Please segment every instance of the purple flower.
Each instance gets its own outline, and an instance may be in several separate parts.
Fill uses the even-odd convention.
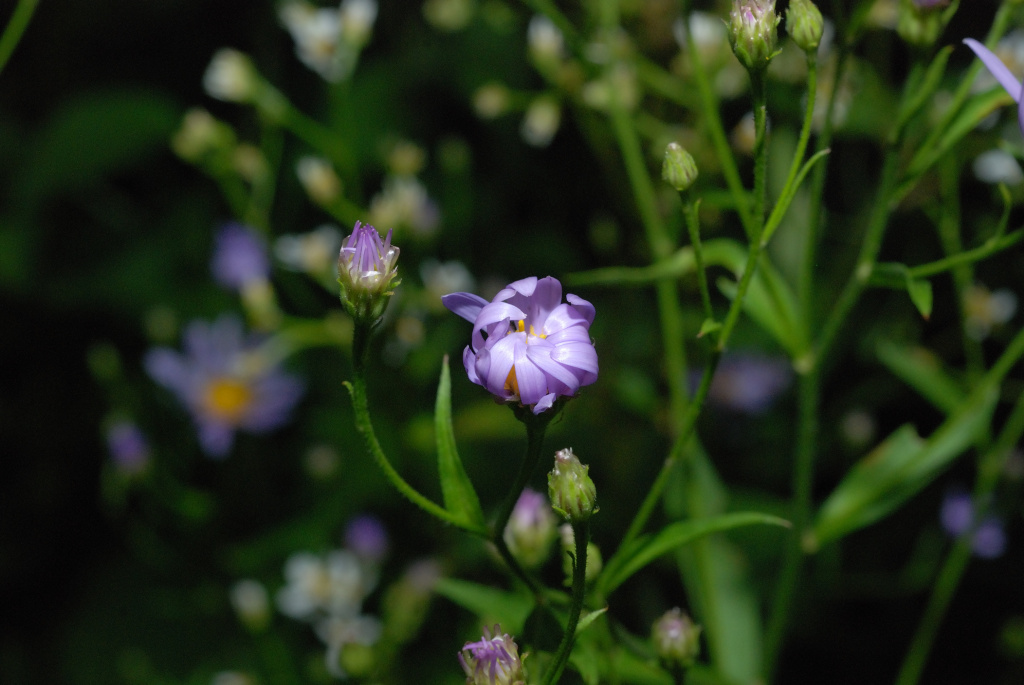
[[[467,642],[458,656],[461,665],[467,677],[466,681],[467,685],[522,685],[525,681],[525,674],[516,643],[508,634],[501,634],[500,626],[496,624],[492,631],[484,628],[483,639],[477,642]]]
[[[223,315],[211,324],[197,321],[189,324],[184,333],[185,354],[166,348],[156,348],[147,354],[144,361],[147,372],[156,381],[174,393],[192,415],[197,426],[200,444],[208,455],[215,458],[224,458],[232,447],[235,430],[264,433],[280,426],[288,420],[291,411],[303,393],[303,385],[300,380],[283,372],[259,350],[259,338],[245,335],[241,322],[233,315]]]
[[[147,439],[137,425],[128,421],[120,421],[110,426],[106,433],[107,444],[112,460],[119,468],[128,473],[139,473],[147,466],[150,456],[150,447]]]
[[[387,553],[389,545],[388,534],[381,521],[372,515],[362,515],[355,518],[348,523],[345,533],[345,543],[348,549],[361,558],[373,562],[380,562]]]
[[[235,290],[241,290],[251,283],[266,280],[270,272],[270,264],[266,245],[261,236],[250,227],[237,223],[227,223],[216,234],[214,251],[211,263],[211,270],[216,281],[223,286]]]
[[[942,504],[940,515],[940,520],[947,533],[954,537],[972,533],[971,544],[974,553],[981,558],[992,559],[1001,556],[1005,550],[1006,539],[1002,521],[996,515],[989,515],[977,522],[975,507],[970,494],[960,489],[954,489],[947,494]]]
[[[567,294],[568,303],[561,303],[562,289],[559,281],[550,276],[542,279],[531,277],[514,282],[498,293],[490,303],[472,293],[454,293],[441,298],[444,307],[474,324],[470,345],[465,348],[463,359],[470,380],[491,392],[498,401],[515,402],[532,407],[533,413],[538,414],[550,408],[557,398],[576,395],[580,387],[594,383],[598,375],[597,353],[588,332],[596,311],[591,303],[572,294]]]
[[[966,38],[962,41],[974,51],[986,67],[1018,105],[1018,123],[1023,135],[1024,133],[1024,99],[1022,99],[1022,83],[997,56],[976,39]]]
[[[768,410],[777,397],[790,385],[792,376],[791,368],[784,359],[742,354],[736,354],[722,359],[713,378],[709,393],[709,400],[718,405],[743,413],[755,415],[761,414]],[[694,388],[699,384],[700,372],[695,372],[691,379]]]

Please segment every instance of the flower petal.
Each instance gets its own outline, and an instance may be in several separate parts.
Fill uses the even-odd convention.
[[[556,361],[552,357],[553,348],[544,348],[539,345],[528,345],[527,350],[527,358],[539,368],[548,376],[566,386],[567,394],[575,394],[579,387],[579,379],[570,369]]]
[[[1017,103],[1021,102],[1021,96],[1022,86],[1021,82],[997,56],[977,40],[970,38],[966,38],[962,41],[980,58],[989,71]]]
[[[465,292],[456,292],[441,297],[442,304],[450,311],[471,323],[475,323],[476,318],[483,307],[489,304],[487,300],[474,294]]]
[[[481,351],[480,357],[488,357],[488,366],[482,369],[478,362],[477,370],[484,382],[484,387],[493,394],[507,400],[512,396],[505,388],[507,378],[515,362],[523,354],[518,348],[525,346],[525,343],[519,335],[510,335],[501,339],[488,350]],[[484,352],[489,352],[485,356]]]
[[[556,393],[549,393],[543,397],[534,405],[533,412],[534,415],[538,415],[552,406],[556,397]]]
[[[569,293],[566,297],[567,301],[584,317],[588,325],[592,324],[595,316],[595,308],[590,302],[573,294]]]
[[[523,350],[521,356],[517,355],[515,362],[516,378],[518,384],[520,400],[524,405],[532,405],[537,403],[542,397],[548,393],[548,378],[541,368],[528,358]]]

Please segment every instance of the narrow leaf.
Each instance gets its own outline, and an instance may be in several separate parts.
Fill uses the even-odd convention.
[[[521,632],[534,604],[530,597],[467,581],[443,577],[435,586],[436,592],[485,620],[499,622],[504,632],[515,633]]]
[[[971,394],[949,418],[924,442],[911,425],[902,426],[851,469],[822,506],[814,530],[814,537],[808,543],[811,548],[847,534],[882,519],[931,482],[957,457],[969,448],[989,423],[998,395],[996,387],[983,387]]]
[[[914,305],[925,320],[929,319],[932,311],[933,300],[933,296],[931,284],[927,279],[914,278],[907,274],[906,285],[907,291]]]
[[[923,348],[905,347],[890,341],[883,341],[876,346],[877,358],[894,374],[914,389],[937,408],[948,414],[956,410],[965,399],[965,393],[959,384],[942,369],[940,361],[932,354]]]
[[[726,514],[706,519],[681,521],[671,524],[655,535],[640,538],[619,558],[620,564],[606,570],[608,577],[601,586],[604,593],[610,593],[635,573],[664,554],[701,537],[743,526],[761,524],[787,527],[791,524],[784,519],[756,512],[742,512]]]
[[[450,513],[462,521],[481,530],[485,529],[485,522],[478,497],[458,455],[451,418],[451,385],[448,358],[446,354],[443,361],[435,408],[435,432],[437,447],[439,473],[445,507]]]

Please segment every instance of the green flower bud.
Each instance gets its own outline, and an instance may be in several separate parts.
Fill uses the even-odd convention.
[[[699,638],[701,631],[701,627],[693,623],[689,616],[678,608],[674,608],[666,613],[653,624],[652,631],[652,640],[658,657],[667,664],[684,667],[692,665],[700,650]]]
[[[571,447],[556,452],[554,469],[548,474],[549,496],[554,510],[571,522],[585,522],[596,510],[596,488],[588,474],[589,466],[584,466],[573,453]]]
[[[734,0],[732,9],[730,13],[729,32],[730,43],[734,53],[742,64],[751,72],[762,72],[776,53],[777,39],[777,27],[780,21],[775,12],[775,0]]]
[[[375,325],[383,315],[394,289],[399,283],[396,265],[400,249],[391,244],[392,233],[390,229],[384,242],[373,226],[360,224],[357,220],[353,233],[345,242],[340,251],[338,266],[341,301],[346,310],[358,322],[365,325]]]
[[[811,0],[791,0],[786,15],[786,29],[796,45],[809,54],[816,51],[820,43],[824,28],[824,21],[821,13]]]
[[[694,158],[682,146],[675,142],[671,142],[666,147],[662,171],[662,178],[670,185],[680,192],[688,190],[698,177],[698,170]]]

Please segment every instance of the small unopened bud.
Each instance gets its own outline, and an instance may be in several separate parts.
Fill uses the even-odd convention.
[[[662,171],[662,178],[679,192],[683,192],[689,189],[698,177],[698,170],[694,158],[682,146],[675,142],[671,142],[666,146]]]
[[[811,54],[817,50],[823,34],[824,22],[820,11],[811,0],[791,0],[786,15],[786,29],[795,44],[806,53]]]
[[[762,72],[776,53],[777,37],[777,29],[780,19],[776,14],[774,0],[733,0],[733,7],[730,13],[729,30],[730,43],[734,53],[741,63],[751,72]]]
[[[208,94],[215,98],[229,102],[250,103],[255,100],[259,89],[259,76],[250,58],[245,54],[231,48],[222,48],[215,53],[203,77],[203,85]]]
[[[700,650],[699,638],[701,631],[701,627],[693,623],[689,616],[678,608],[674,608],[666,613],[653,624],[652,631],[652,640],[658,657],[664,662],[671,665],[685,667],[692,665]]]
[[[341,301],[347,312],[358,322],[368,325],[374,325],[383,314],[398,282],[396,264],[400,250],[391,244],[391,229],[383,241],[375,228],[357,221],[352,234],[343,244],[338,261],[339,283],[341,287]]]
[[[571,447],[556,452],[554,469],[548,474],[549,495],[553,508],[572,523],[587,521],[596,510],[596,487],[588,474],[589,466],[584,466],[573,453]]]
[[[552,543],[557,533],[556,528],[557,522],[553,511],[545,496],[527,487],[520,495],[504,532],[504,539],[514,557],[527,568],[537,567],[548,558]]]

